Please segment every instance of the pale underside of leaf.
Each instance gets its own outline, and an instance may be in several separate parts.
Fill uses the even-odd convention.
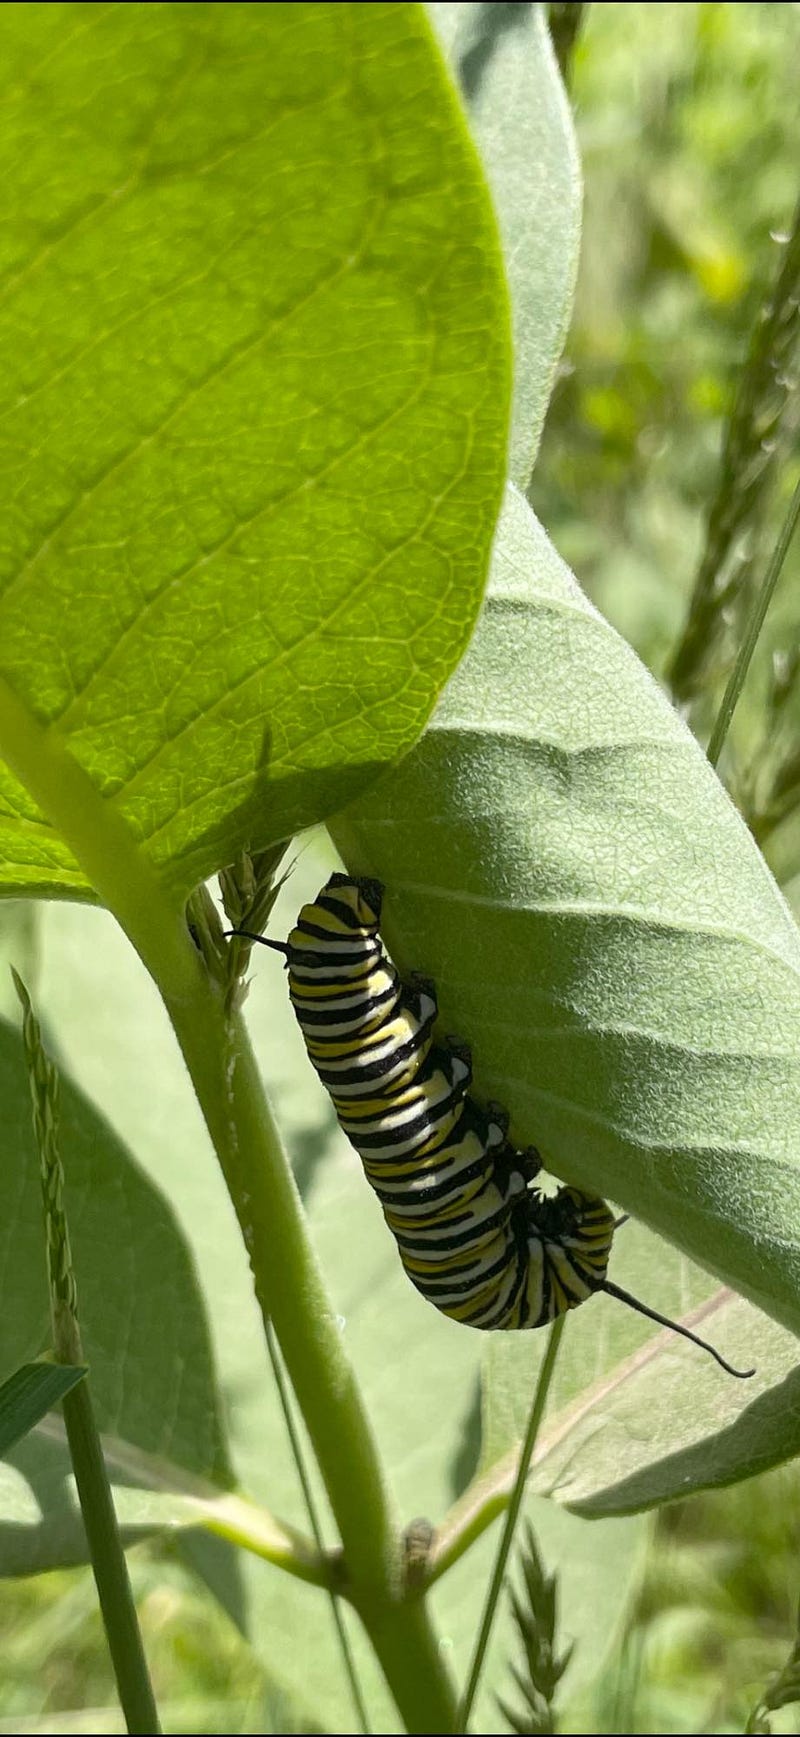
[[[796,1338],[726,1289],[679,1316],[682,1323],[712,1342],[734,1361],[755,1367],[755,1377],[741,1385],[664,1329],[626,1355],[610,1359],[593,1380],[586,1380],[580,1351],[575,1355],[574,1335],[589,1328],[588,1314],[570,1322],[564,1345],[563,1396],[558,1396],[538,1439],[530,1476],[530,1488],[588,1518],[638,1512],[705,1488],[720,1487],[759,1473],[795,1457],[800,1446]],[[541,1348],[529,1340],[506,1345],[495,1335],[484,1361],[483,1442],[480,1472],[439,1529],[435,1565],[445,1566],[462,1531],[505,1507],[514,1482],[528,1399],[535,1383]],[[607,1356],[609,1322],[600,1341]],[[615,1305],[603,1303],[606,1318]]]
[[[787,1324],[797,1326],[800,1289],[800,945],[790,914],[746,829],[696,744],[634,654],[586,601],[519,496],[511,492],[498,532],[489,597],[469,652],[451,681],[420,746],[376,791],[338,817],[333,831],[349,867],[385,880],[384,929],[402,967],[422,970],[436,981],[446,1027],[470,1038],[478,1094],[508,1105],[519,1144],[535,1143],[554,1173],[614,1199]]]
[[[588,1518],[636,1512],[701,1489],[719,1488],[795,1458],[800,1450],[800,1381],[796,1337],[726,1290],[686,1318],[696,1330],[722,1344],[731,1354],[756,1366],[756,1377],[740,1389],[737,1383],[693,1370],[689,1380],[686,1355],[678,1360],[685,1379],[671,1378],[667,1360],[678,1358],[668,1336],[645,1347],[549,1424],[539,1440],[533,1486]]]
[[[462,89],[498,214],[511,295],[515,359],[509,477],[523,490],[529,483],[569,319],[576,277],[581,219],[581,173],[571,115],[560,78],[542,5],[489,5],[452,0],[431,0],[428,9]]]

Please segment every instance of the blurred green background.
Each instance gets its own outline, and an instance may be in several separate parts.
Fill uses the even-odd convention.
[[[779,264],[780,246],[798,198],[800,12],[794,4],[589,5],[572,60],[571,90],[585,179],[584,223],[577,294],[571,329],[531,491],[532,502],[559,550],[594,600],[660,676],[682,623],[703,541],[706,515],[716,485],[722,430],[764,291]],[[781,589],[792,589],[789,565]],[[793,479],[785,479],[784,510]]]
[[[789,4],[639,4],[588,7],[572,61],[571,84],[586,183],[585,229],[575,314],[530,496],[541,520],[591,596],[660,676],[683,619],[715,484],[723,427],[749,336],[798,196],[800,7]],[[783,1664],[793,1640],[799,1579],[800,1481],[791,1467],[722,1494],[675,1506],[655,1518],[638,1599],[616,1650],[588,1699],[565,1710],[565,1729],[613,1732],[741,1731],[768,1674]],[[131,1566],[157,1695],[167,1730],[292,1730],[291,1709],[281,1704],[234,1628],[172,1546],[150,1546],[131,1553]],[[82,1570],[0,1585],[0,1731],[81,1731],[122,1729],[109,1697],[109,1671],[90,1576]],[[796,631],[799,552],[788,561],[770,633],[785,642]],[[738,730],[757,739],[757,673]],[[793,1708],[774,1716],[774,1730],[800,1730]],[[776,523],[794,480],[787,476],[777,490]]]

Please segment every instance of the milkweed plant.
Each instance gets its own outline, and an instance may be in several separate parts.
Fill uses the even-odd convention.
[[[790,604],[768,616],[796,520],[799,221],[781,211],[729,416],[684,623],[657,678],[582,591],[533,512],[535,458],[569,323],[580,243],[581,174],[565,88],[582,8],[522,4],[191,4],[108,8],[69,1],[2,11],[4,534],[0,548],[0,860],[8,1020],[0,1026],[4,1151],[0,1182],[0,1574],[10,1579],[91,1561],[126,1728],[157,1730],[159,1694],[135,1620],[136,1545],[178,1551],[253,1646],[283,1711],[269,1728],[338,1731],[547,1731],[578,1718],[636,1591],[651,1512],[679,1496],[732,1484],[792,1459],[800,1446],[795,1340],[800,1290],[800,940],[787,896],[800,869],[800,665]],[[612,1279],[657,1312],[653,1321],[593,1287],[551,1329],[482,1332],[434,1308],[406,1279],[380,1209],[295,1028],[281,956],[247,937],[285,943],[301,908],[335,872],[382,885],[381,934],[401,973],[435,983],[440,1031],[468,1047],[475,1104],[504,1106],[514,1150],[541,1154],[545,1199],[613,1202]],[[752,1693],[754,1731],[796,1692],[789,1633],[784,1676]],[[701,1337],[751,1380],[735,1380],[684,1336]]]

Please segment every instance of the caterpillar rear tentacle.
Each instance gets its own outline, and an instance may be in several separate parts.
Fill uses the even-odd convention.
[[[659,1314],[607,1279],[606,1271],[616,1223],[607,1202],[567,1185],[545,1198],[534,1185],[542,1163],[535,1147],[519,1152],[508,1139],[508,1112],[493,1103],[481,1106],[470,1096],[471,1060],[467,1046],[444,1047],[432,1035],[438,1011],[433,984],[421,975],[404,984],[378,935],[383,888],[380,882],[333,874],[314,902],[304,906],[286,944],[247,931],[231,930],[282,954],[288,968],[290,996],[311,1061],[332,1099],[341,1126],[356,1149],[396,1241],[406,1274],[422,1295],[450,1318],[483,1329],[535,1329],[603,1291],[707,1351],[731,1375],[744,1379],[754,1371],[737,1371],[712,1347],[687,1328]]]
[[[606,1279],[600,1289],[646,1317],[680,1335],[709,1353],[726,1372],[738,1379],[749,1379],[756,1373],[755,1368],[743,1371],[732,1366],[714,1347],[683,1325],[674,1321],[648,1306],[614,1283]]]

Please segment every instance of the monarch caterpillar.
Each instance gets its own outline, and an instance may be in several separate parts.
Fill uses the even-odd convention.
[[[531,1329],[541,1327],[601,1290],[708,1351],[727,1372],[744,1378],[710,1345],[614,1285],[606,1275],[616,1221],[606,1202],[565,1184],[547,1198],[534,1186],[541,1164],[535,1148],[519,1152],[508,1140],[509,1115],[493,1103],[482,1108],[470,1095],[471,1065],[464,1047],[437,1043],[432,1032],[439,1011],[432,985],[421,978],[403,983],[378,934],[383,889],[378,881],[333,874],[314,902],[304,906],[286,944],[235,930],[282,953],[288,969],[289,993],[310,1059],[333,1102],[341,1126],[356,1149],[396,1241],[405,1272],[420,1294],[452,1319],[482,1329]]]

